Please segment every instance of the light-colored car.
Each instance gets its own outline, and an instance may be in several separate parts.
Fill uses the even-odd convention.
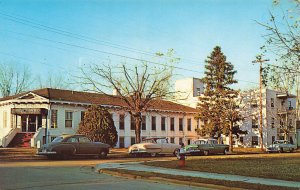
[[[135,156],[150,155],[153,157],[164,154],[171,154],[176,155],[181,147],[182,146],[171,143],[169,143],[167,138],[145,138],[141,143],[135,144],[129,147],[128,151],[131,156]]]
[[[187,153],[185,154],[196,155],[206,155],[206,156],[210,154],[227,154],[229,149],[229,145],[223,144],[218,144],[218,141],[215,139],[197,139],[199,140],[195,140],[192,144],[185,146],[184,151]]]
[[[297,146],[293,144],[289,143],[289,141],[285,140],[277,140],[275,141],[274,141],[272,145],[267,146],[267,147],[266,151],[270,153],[273,152],[292,152],[297,149]]]
[[[61,158],[66,159],[73,156],[97,156],[100,158],[106,158],[106,157],[109,152],[110,145],[104,143],[98,142],[92,142],[89,138],[84,135],[78,134],[74,135],[62,135],[57,137],[50,143],[44,145],[40,148],[38,149],[37,154],[40,155],[44,155],[51,159],[54,158]]]

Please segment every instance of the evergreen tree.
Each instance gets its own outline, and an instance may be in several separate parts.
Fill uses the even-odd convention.
[[[238,92],[229,86],[238,82],[234,78],[235,71],[234,67],[231,63],[226,61],[226,56],[222,52],[220,47],[216,46],[210,55],[205,61],[205,76],[202,80],[205,86],[204,94],[199,98],[200,102],[198,108],[200,112],[197,118],[198,118],[204,123],[198,131],[199,134],[203,136],[218,137],[220,141],[221,134],[225,134],[230,129],[232,130],[232,124],[238,121],[236,119],[229,118],[230,114],[227,113],[232,112],[237,107],[232,105],[232,101],[237,98]]]
[[[92,141],[106,143],[110,145],[113,147],[115,146],[117,142],[118,136],[111,114],[107,111],[107,109],[101,106],[96,105],[92,105],[87,111],[84,116],[84,119],[80,122],[78,132],[79,134],[83,134],[90,138]]]

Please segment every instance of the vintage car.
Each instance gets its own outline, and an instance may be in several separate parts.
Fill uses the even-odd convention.
[[[297,150],[297,146],[288,142],[289,141],[283,140],[277,140],[273,142],[272,145],[267,146],[266,152],[267,151],[268,153],[275,152],[293,152],[296,148]]]
[[[110,145],[104,143],[98,142],[93,142],[88,138],[84,135],[77,134],[75,135],[62,135],[57,137],[50,143],[44,145],[40,148],[38,149],[37,154],[40,155],[44,155],[51,159],[54,158],[59,158],[66,159],[73,156],[97,156],[100,158],[105,158],[109,152]]]
[[[130,156],[137,156],[150,155],[153,157],[158,156],[156,155],[171,154],[176,155],[179,150],[181,147],[180,145],[172,144],[174,143],[169,143],[167,138],[147,138],[142,140],[142,142],[138,144],[135,144],[129,147],[128,151]]]
[[[199,139],[197,140],[196,140],[191,144],[184,147],[184,151],[186,154],[193,155],[207,155],[205,156],[212,154],[227,154],[229,150],[229,145],[222,144],[218,144],[218,141],[215,139]]]

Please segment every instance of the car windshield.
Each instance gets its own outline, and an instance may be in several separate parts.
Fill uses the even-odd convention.
[[[168,143],[168,140],[166,139],[157,139],[156,142],[159,143]]]
[[[141,142],[146,143],[155,143],[154,139],[145,139]]]
[[[52,142],[62,142],[63,138],[64,137],[59,136],[55,138]]]
[[[206,141],[204,140],[197,140],[199,141],[195,141],[195,144],[199,145],[202,144],[206,144]]]

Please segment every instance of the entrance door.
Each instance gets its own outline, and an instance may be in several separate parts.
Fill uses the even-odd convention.
[[[41,128],[42,120],[42,116],[40,115],[33,115],[35,114],[25,115],[26,114],[22,115],[21,114],[22,131],[23,132],[36,132],[36,131],[40,126]]]

